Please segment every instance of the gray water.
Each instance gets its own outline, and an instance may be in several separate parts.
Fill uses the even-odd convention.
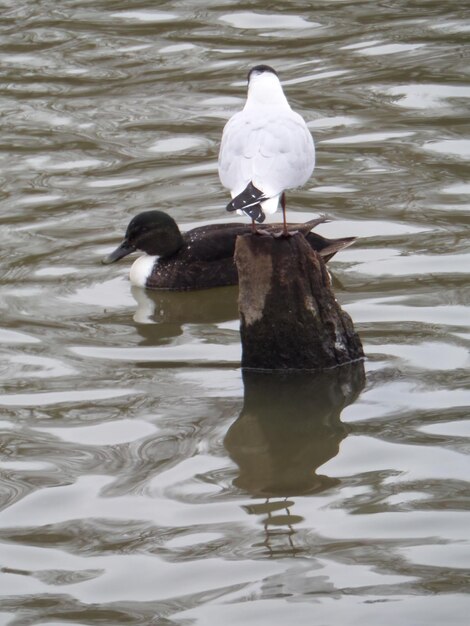
[[[466,236],[470,201],[468,109],[469,11],[460,0],[396,1],[261,2],[23,0],[0,2],[1,209],[0,336],[2,346],[0,408],[0,624],[23,626],[154,624],[239,625],[467,624],[470,570],[468,456],[470,431],[468,270],[470,255]],[[131,216],[154,206],[167,211],[186,227],[224,219],[227,194],[218,181],[216,162],[223,122],[244,103],[246,70],[261,61],[277,68],[292,106],[306,118],[317,143],[318,166],[308,186],[289,194],[289,217],[299,221],[324,212],[335,219],[318,230],[328,236],[359,236],[355,246],[339,254],[330,265],[337,298],[352,317],[367,354],[364,377],[360,367],[309,377],[244,376],[241,372],[236,288],[184,294],[132,291],[127,275],[131,259],[106,267],[99,260],[119,241]]]

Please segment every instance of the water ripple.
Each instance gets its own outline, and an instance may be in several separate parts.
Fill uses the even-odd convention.
[[[0,483],[2,556],[0,610],[11,623],[107,623],[112,624],[257,623],[262,613],[276,623],[311,624],[312,612],[323,623],[414,623],[425,615],[428,624],[466,623],[463,599],[468,587],[468,345],[468,213],[467,54],[468,26],[461,3],[316,3],[315,7],[279,4],[187,1],[161,4],[70,0],[66,3],[6,0],[0,20],[2,73],[0,81],[2,252],[0,282],[3,358],[0,368]],[[152,207],[169,212],[185,229],[225,219],[226,194],[217,179],[217,152],[224,121],[244,105],[246,72],[255,63],[268,63],[278,69],[291,104],[305,117],[318,147],[318,165],[309,186],[289,192],[288,219],[305,220],[320,212],[333,218],[318,231],[329,237],[358,236],[357,242],[328,265],[338,300],[353,317],[367,353],[365,389],[341,378],[333,384],[317,377],[283,395],[283,385],[250,384],[241,374],[236,288],[188,294],[131,292],[128,280],[129,259],[105,268],[98,261],[121,240],[130,217]]]

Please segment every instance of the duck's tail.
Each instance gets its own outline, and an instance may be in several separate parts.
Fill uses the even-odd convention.
[[[356,241],[356,237],[348,237],[346,238],[341,238],[333,240],[329,240],[325,239],[327,245],[318,252],[323,258],[325,262],[329,261],[336,253],[352,245]]]
[[[317,233],[311,232],[317,225],[332,221],[327,215],[320,215],[319,217],[301,224],[288,224],[288,230],[301,232],[305,237],[312,248],[321,255],[325,262],[329,261],[336,253],[350,246],[356,241],[356,237],[350,237],[334,239],[329,239],[322,236]]]

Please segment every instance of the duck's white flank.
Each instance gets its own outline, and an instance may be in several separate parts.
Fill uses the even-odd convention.
[[[144,255],[138,258],[133,264],[130,269],[129,277],[132,284],[139,287],[146,287],[146,283],[148,278],[151,274],[155,263],[158,257],[144,254]]]

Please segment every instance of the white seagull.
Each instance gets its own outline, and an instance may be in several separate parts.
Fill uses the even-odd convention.
[[[247,99],[243,110],[233,115],[224,127],[218,161],[219,175],[222,185],[230,190],[232,201],[225,207],[229,211],[237,210],[251,217],[254,231],[256,222],[263,222],[267,213],[275,213],[281,203],[283,213],[284,235],[288,234],[285,207],[285,190],[299,187],[305,184],[312,174],[315,164],[315,150],[313,138],[303,118],[292,110],[285,96],[276,71],[268,65],[258,65],[249,70]]]

